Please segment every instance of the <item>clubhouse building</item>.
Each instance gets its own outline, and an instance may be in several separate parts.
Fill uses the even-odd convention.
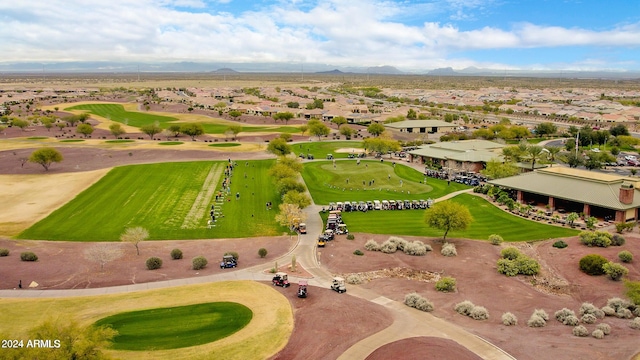
[[[489,183],[512,191],[518,203],[546,207],[549,211],[561,214],[574,212],[615,222],[635,221],[639,220],[640,196],[640,178],[635,178],[564,167],[555,166],[526,173],[516,176],[489,181]]]
[[[506,146],[495,142],[483,140],[463,140],[459,141],[442,142],[421,146],[414,150],[408,151],[409,160],[425,164],[437,165],[455,170],[462,170],[470,172],[478,172],[484,168],[487,162],[493,159],[502,160],[502,149]]]
[[[457,125],[443,121],[437,120],[407,120],[403,121],[385,124],[383,125],[387,128],[401,132],[414,133],[419,133],[438,134],[450,132],[456,129]]]

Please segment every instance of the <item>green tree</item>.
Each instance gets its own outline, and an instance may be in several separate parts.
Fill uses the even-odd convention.
[[[141,227],[134,227],[132,228],[128,228],[121,234],[120,239],[123,242],[128,242],[134,245],[136,249],[137,255],[140,255],[139,248],[139,243],[145,240],[149,237],[149,233],[145,228]]]
[[[109,129],[112,135],[116,138],[126,133],[126,131],[122,126],[122,125],[118,123],[114,123],[109,126]]]
[[[276,163],[275,165],[270,168],[268,172],[269,176],[273,177],[277,183],[280,179],[287,178],[297,178],[298,174],[295,170],[284,164],[280,163]]]
[[[381,154],[385,154],[391,151],[400,151],[401,147],[398,141],[383,136],[376,138],[368,138],[363,141],[363,148],[368,151],[372,152],[376,152]]]
[[[425,221],[428,226],[444,231],[443,240],[446,241],[446,237],[449,231],[464,230],[470,225],[473,219],[469,210],[465,206],[455,202],[449,200],[438,202],[425,212]]]
[[[236,125],[231,125],[233,126],[229,126],[228,129],[233,135],[233,139],[235,140],[240,132],[242,132],[242,126]]]
[[[342,125],[347,124],[347,120],[346,118],[341,116],[337,116],[332,119],[331,122],[337,125],[339,130]]]
[[[302,136],[304,136],[304,134],[308,131],[309,127],[307,125],[303,125],[299,127],[299,129],[301,133]]]
[[[571,152],[567,155],[567,159],[566,163],[572,168],[576,168],[584,164],[584,159],[581,155],[577,155],[573,152]]]
[[[377,123],[373,123],[369,125],[367,129],[367,132],[376,137],[377,137],[382,134],[385,130],[385,127],[381,124]]]
[[[280,138],[275,138],[270,141],[267,147],[267,152],[271,153],[277,156],[282,156],[290,154],[292,150],[291,147],[284,139]]]
[[[339,133],[344,136],[345,136],[347,140],[351,138],[355,132],[355,130],[349,126],[348,125],[344,125],[346,126],[342,126],[339,130]]]
[[[43,117],[41,120],[41,122],[45,128],[49,131],[52,128],[55,121],[56,120],[50,117]]]
[[[32,152],[28,160],[31,162],[39,164],[43,166],[46,172],[50,166],[54,162],[62,162],[63,158],[62,154],[55,149],[50,147],[43,147]]]
[[[89,124],[87,124],[83,123],[77,126],[76,132],[83,135],[86,138],[94,132],[94,128]]]
[[[204,128],[202,124],[200,123],[184,123],[186,124],[182,124],[180,128],[180,132],[192,138],[194,141],[196,137],[201,135],[204,134]]]
[[[11,122],[13,127],[14,126],[17,127],[24,131],[24,129],[28,127],[30,124],[31,123],[27,120],[25,120],[17,118],[13,118]]]
[[[621,135],[626,136],[630,135],[630,134],[626,126],[622,124],[612,126],[609,130],[609,132],[611,135],[616,137]]]
[[[228,115],[234,118],[235,121],[236,119],[242,115],[242,112],[237,110],[232,110],[228,112]]]
[[[279,112],[275,114],[274,113],[273,117],[275,121],[281,120],[285,122],[285,124],[288,124],[288,121],[295,117],[295,116],[293,113],[289,112]]]
[[[330,128],[328,127],[323,123],[317,120],[312,120],[308,122],[308,129],[310,134],[318,137],[318,140],[321,140],[321,137],[329,135],[330,131]]]
[[[79,120],[78,116],[76,115],[70,115],[62,118],[62,120],[66,122],[71,126],[73,127]]]
[[[517,175],[519,172],[518,166],[517,168],[514,163],[510,162],[506,162],[504,163],[500,161],[495,159],[490,159],[486,164],[486,168],[480,172],[491,179],[498,179]]]
[[[543,160],[547,158],[547,155],[543,147],[536,145],[531,145],[533,146],[528,146],[526,150],[525,159],[526,159],[531,162],[531,169],[533,170],[535,167],[535,162]]]
[[[84,113],[77,115],[77,117],[79,122],[84,123],[90,118],[90,114],[88,113]]]
[[[283,203],[278,206],[280,211],[276,214],[275,219],[280,225],[289,227],[288,228],[292,231],[298,226],[300,222],[304,222],[306,219],[306,214],[295,204],[289,204]]]
[[[162,131],[162,130],[158,124],[154,123],[155,124],[151,124],[145,125],[141,127],[140,128],[141,131],[146,134],[153,140],[154,136]]]
[[[410,120],[414,120],[417,119],[417,114],[415,110],[411,108],[410,108],[407,113],[406,118]]]
[[[552,135],[556,133],[557,131],[557,126],[554,124],[550,122],[542,122],[544,123],[539,123],[535,128],[536,135],[541,137],[547,135]]]
[[[293,190],[295,191],[288,191],[283,197],[283,203],[294,204],[298,206],[299,208],[303,209],[310,205],[311,205],[311,199],[304,192],[300,192]]]
[[[300,106],[301,105],[297,102],[287,102],[286,104],[288,108],[298,109]]]
[[[299,192],[303,192],[306,190],[305,186],[294,177],[286,177],[277,180],[275,185],[277,192],[282,196],[292,191]]]
[[[181,125],[179,124],[171,124],[165,129],[172,133],[174,137],[178,137],[181,132]]]

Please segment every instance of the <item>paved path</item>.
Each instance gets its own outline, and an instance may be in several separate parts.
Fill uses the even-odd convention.
[[[455,341],[484,359],[497,360],[514,358],[496,346],[458,326],[375,293],[357,286],[348,286],[348,292],[344,296],[356,296],[381,305],[391,311],[394,316],[394,321],[391,326],[358,342],[345,351],[338,359],[364,359],[380,346],[405,338],[420,336],[430,336],[447,338]],[[0,297],[27,298],[55,298],[112,294],[228,280],[245,280],[270,281],[272,276],[264,273],[264,264],[253,267],[235,270],[213,275],[198,277],[101,288],[54,290],[0,290]],[[293,255],[314,278],[308,280],[310,285],[329,288],[333,275],[322,266],[318,256],[319,251],[316,246],[317,237],[324,229],[320,214],[321,206],[311,205],[304,210],[307,215],[307,234],[301,234],[292,250],[275,260],[283,264],[290,262]],[[472,190],[467,189],[441,197],[435,201],[441,201]],[[296,276],[290,276],[291,282],[297,282]]]

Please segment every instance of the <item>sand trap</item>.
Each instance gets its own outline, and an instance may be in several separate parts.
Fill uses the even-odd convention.
[[[355,154],[364,153],[365,151],[365,149],[359,148],[340,148],[335,150],[336,153],[357,153]]]
[[[111,169],[101,169],[93,171],[57,174],[29,175],[0,175],[0,196],[3,200],[3,207],[0,213],[0,234],[13,236],[49,214],[56,209],[75,197],[79,193],[93,184],[107,173]]]

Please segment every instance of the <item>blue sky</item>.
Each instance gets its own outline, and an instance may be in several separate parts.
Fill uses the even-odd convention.
[[[603,1],[589,0],[437,0],[425,1],[403,0],[268,0],[243,1],[223,0],[32,0],[0,2],[0,63],[85,61],[152,62],[171,62],[182,61],[231,63],[321,63],[339,67],[392,65],[403,71],[418,71],[444,67],[460,69],[472,66],[491,69],[584,70],[640,70],[640,1],[618,0]]]

